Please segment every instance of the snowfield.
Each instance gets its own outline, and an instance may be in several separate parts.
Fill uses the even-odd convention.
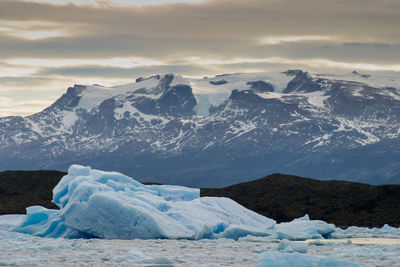
[[[27,215],[0,215],[0,266],[260,266],[399,266],[400,258],[400,229],[386,225],[379,229],[352,227],[344,230],[322,221],[312,220],[306,215],[291,222],[278,224],[273,220],[248,210],[232,200],[226,198],[208,197],[200,198],[198,189],[176,186],[144,185],[127,176],[114,172],[105,172],[73,164],[67,173],[53,190],[53,201],[61,210],[53,210],[38,206],[27,207]]]

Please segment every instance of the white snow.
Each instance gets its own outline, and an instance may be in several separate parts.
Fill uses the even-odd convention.
[[[31,126],[31,128],[32,130],[40,135],[43,135],[43,132],[40,126],[36,123],[30,119],[28,118],[24,118]]]
[[[263,73],[247,73],[229,74],[216,77],[199,79],[188,79],[193,89],[193,92],[197,101],[197,115],[201,115],[203,116],[207,115],[210,105],[216,106],[220,104],[229,97],[232,91],[236,89],[241,90],[250,89],[251,85],[247,84],[247,82],[258,81],[264,81],[273,85],[276,92],[282,92],[293,78],[293,76],[287,76],[286,74],[279,72],[267,72]],[[214,85],[209,82],[224,81],[228,82],[224,84]]]
[[[181,75],[174,75],[174,77],[170,84],[171,87],[178,85],[190,85],[190,84],[188,80],[188,79],[183,78]]]
[[[246,122],[242,121],[236,121],[231,125],[229,129],[229,130],[225,133],[233,135],[236,137],[238,137],[253,130],[257,128],[257,126],[254,122],[250,121]],[[230,140],[226,140],[227,143]]]
[[[365,136],[364,137],[364,138],[354,140],[358,143],[363,146],[368,144],[372,144],[380,141],[380,138],[371,133],[371,129],[384,125],[387,127],[390,127],[390,125],[385,125],[385,121],[380,120],[380,121],[373,122],[373,121],[368,122],[361,120],[349,120],[343,117],[336,117],[335,119],[340,123],[337,130],[334,131],[346,131],[353,130]]]
[[[259,96],[265,99],[278,99],[283,98],[281,97],[285,95],[286,94],[274,92],[267,92],[263,93],[255,93]]]
[[[329,97],[329,95],[324,95],[324,91],[317,91],[315,92],[303,94],[308,98],[308,102],[312,105],[318,108],[325,108],[325,106],[324,101],[328,99]]]
[[[100,104],[102,102],[107,99],[120,95],[132,94],[139,89],[145,89],[144,93],[135,93],[136,96],[144,96],[148,98],[156,99],[160,97],[161,93],[156,89],[160,82],[166,75],[158,77],[152,77],[145,79],[139,81],[135,83],[131,83],[119,86],[110,87],[106,87],[97,85],[89,85],[83,90],[81,94],[81,98],[77,107],[89,111]],[[173,79],[170,84],[170,86],[181,85],[190,85],[188,80],[179,75],[174,75]]]
[[[337,80],[345,81],[349,81],[363,83],[373,86],[380,87],[393,87],[398,88],[400,81],[400,75],[396,72],[376,72],[374,71],[369,73],[367,72],[361,72],[360,75],[370,75],[370,77],[366,78],[359,75],[356,75],[350,72],[341,72],[326,74],[309,74],[314,78],[321,78]]]
[[[362,92],[364,88],[362,87],[357,87],[353,89],[353,96],[362,97],[364,96],[360,93]]]
[[[123,94],[132,93],[137,90],[142,88],[146,88],[146,89],[150,94],[146,95],[147,97],[151,96],[151,89],[152,89],[159,85],[159,80],[155,77],[151,77],[153,78],[145,79],[136,83],[132,83],[124,85],[112,87],[106,87],[95,85],[86,86],[86,87],[81,94],[81,98],[77,107],[89,111],[93,108],[97,106],[105,100],[115,96]]]
[[[74,112],[72,112],[64,111],[64,113],[62,117],[62,123],[65,128],[66,129],[70,129],[75,123],[79,118]]]

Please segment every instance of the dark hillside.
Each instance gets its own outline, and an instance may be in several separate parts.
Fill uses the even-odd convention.
[[[231,198],[246,207],[256,212],[281,222],[286,221],[309,214],[311,219],[318,219],[333,223],[338,226],[346,226],[350,225],[361,226],[381,226],[386,223],[392,226],[400,227],[400,185],[389,185],[375,186],[359,183],[340,181],[323,181],[280,174],[274,174],[261,179],[218,189],[201,189],[201,196],[222,196]]]
[[[59,181],[66,173],[57,171],[10,171],[0,172],[0,214],[24,214],[26,206],[39,205],[49,208],[58,208],[53,204],[51,203],[52,195],[52,190]]]

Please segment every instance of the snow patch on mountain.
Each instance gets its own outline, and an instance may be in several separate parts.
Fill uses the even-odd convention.
[[[209,106],[217,106],[227,99],[233,90],[244,90],[251,89],[251,82],[262,81],[271,84],[276,92],[282,92],[293,78],[283,73],[279,72],[277,73],[243,73],[219,75],[211,78],[205,77],[202,79],[188,79],[193,88],[193,92],[197,100],[196,110],[198,115],[204,116],[208,115]]]
[[[63,116],[62,117],[62,124],[65,128],[66,129],[71,129],[71,128],[76,122],[79,118],[74,112],[64,112]]]
[[[374,72],[370,73],[362,74],[361,75],[349,72],[336,72],[338,73],[316,74],[310,73],[310,77],[311,76],[316,79],[321,78],[332,80],[343,81],[348,81],[366,84],[376,87],[391,87],[398,88],[400,83],[400,78],[398,73],[394,72]]]
[[[327,107],[326,106],[325,102],[329,97],[330,96],[326,95],[324,91],[317,91],[315,92],[304,94],[307,98],[309,103],[314,106],[320,109],[323,108]]]

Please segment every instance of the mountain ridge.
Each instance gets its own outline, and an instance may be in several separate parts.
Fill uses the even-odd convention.
[[[355,73],[340,76],[308,73],[301,70],[291,70],[277,73],[229,74],[200,79],[188,79],[172,74],[158,75],[147,78],[139,78],[133,83],[109,88],[98,85],[75,85],[49,107],[40,112],[27,117],[0,117],[0,170],[11,169],[53,169],[64,170],[75,162],[101,169],[114,170],[126,173],[140,180],[164,183],[174,183],[198,187],[223,186],[263,176],[269,173],[282,172],[322,179],[348,179],[375,184],[386,183],[400,183],[400,90],[392,86],[400,83],[400,77],[378,76]]]

